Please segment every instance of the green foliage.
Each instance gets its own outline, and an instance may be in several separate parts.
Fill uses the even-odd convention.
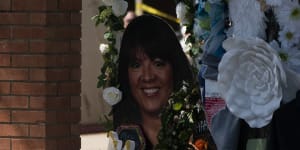
[[[117,80],[118,68],[117,64],[118,60],[118,50],[115,46],[116,40],[116,32],[124,30],[123,25],[123,19],[122,21],[123,16],[118,17],[113,14],[111,6],[101,6],[99,7],[98,8],[98,14],[92,17],[92,19],[95,23],[96,26],[103,24],[106,28],[106,30],[103,36],[106,41],[107,39],[108,47],[108,51],[102,54],[102,57],[104,61],[104,64],[102,65],[100,75],[98,76],[98,80],[97,87],[100,88],[104,88],[109,86],[113,86],[117,87],[118,85],[118,78]]]
[[[169,103],[161,114],[162,126],[158,136],[159,144],[154,148],[158,149],[163,150],[175,149],[173,150],[179,149],[177,150],[186,149],[195,149],[189,143],[195,132],[196,126],[196,121],[199,121],[199,117],[202,113],[199,102],[200,95],[198,86],[194,83],[190,83],[184,82],[182,84],[182,88],[172,94],[169,100]]]

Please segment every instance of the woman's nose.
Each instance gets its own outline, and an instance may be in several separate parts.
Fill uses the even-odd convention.
[[[150,67],[152,66],[147,66],[143,68],[142,73],[142,80],[147,82],[148,81],[152,81],[153,80],[155,76],[152,68]]]

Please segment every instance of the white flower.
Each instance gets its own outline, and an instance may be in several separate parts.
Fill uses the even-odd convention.
[[[117,16],[119,16],[124,15],[127,10],[128,6],[128,2],[127,2],[123,0],[113,0],[112,9],[113,13]]]
[[[112,10],[114,15],[119,16],[124,15],[127,10],[128,6],[128,2],[123,0],[103,0],[104,4],[107,6],[112,6]]]
[[[281,42],[282,48],[290,48],[299,43],[300,41],[300,33],[297,33],[296,30],[293,30],[289,29],[286,27],[287,28],[282,28],[284,29],[278,32],[279,36],[278,40]]]
[[[266,4],[272,6],[280,6],[282,4],[282,0],[266,0]]]
[[[102,54],[104,54],[108,52],[109,50],[109,45],[107,44],[102,43],[99,45],[99,49]]]
[[[270,41],[270,46],[276,50],[279,54],[279,55],[282,59],[282,63],[286,69],[287,68],[288,68],[300,74],[300,50],[295,47],[291,48],[281,48],[277,42],[276,41],[272,41],[271,43]]]
[[[102,0],[106,6],[112,6],[114,0]]]
[[[176,13],[177,17],[180,21],[180,23],[181,25],[186,24],[188,24],[189,23],[187,17],[187,11],[188,13],[187,8],[188,7],[184,4],[186,3],[180,2],[176,5]]]
[[[218,67],[219,71],[218,77],[219,91],[227,106],[232,113],[238,117],[243,119],[253,128],[259,128],[265,126],[271,121],[273,113],[280,105],[283,94],[282,88],[286,85],[286,76],[276,51],[272,49],[272,47],[262,40],[257,38],[250,38],[242,40],[235,38],[229,38],[223,42],[223,47],[227,51],[222,58]]]
[[[230,19],[232,20],[233,35],[244,38],[251,37],[259,37],[263,39],[264,39],[265,35],[266,24],[265,23],[265,16],[263,11],[261,11],[260,5],[258,1],[256,0],[229,0],[228,2]]]
[[[120,101],[122,97],[122,92],[118,89],[114,87],[107,87],[109,88],[105,88],[103,91],[103,98],[106,102],[112,106],[113,105],[117,104],[119,101],[120,103]]]
[[[277,20],[277,21],[282,29],[283,28],[287,27],[291,30],[296,30],[299,28],[300,24],[300,6],[298,2],[299,1],[294,0],[294,1],[289,0],[285,0],[283,4],[277,7],[275,7],[275,12]]]

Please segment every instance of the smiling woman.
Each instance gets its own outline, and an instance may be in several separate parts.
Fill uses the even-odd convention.
[[[144,132],[149,142],[146,142],[146,146],[150,148],[158,143],[157,136],[161,125],[161,121],[159,115],[163,107],[167,104],[169,96],[174,89],[180,88],[182,81],[192,81],[193,78],[189,63],[181,47],[175,34],[168,24],[156,17],[144,15],[144,16],[138,17],[129,24],[124,33],[121,45],[119,59],[119,71],[120,89],[123,93],[123,98],[120,103],[113,107],[114,115],[114,120],[115,128],[123,124],[134,124],[139,125]]]
[[[114,128],[118,131],[120,139],[124,141],[129,140],[135,141],[137,149],[169,148],[182,149],[193,148],[193,144],[189,144],[189,142],[193,143],[196,141],[196,137],[200,137],[203,132],[199,132],[200,128],[198,125],[204,120],[204,112],[200,111],[200,103],[199,105],[200,94],[196,91],[189,93],[187,97],[179,97],[180,101],[173,101],[169,99],[175,91],[179,91],[187,83],[193,83],[196,81],[191,68],[192,68],[177,38],[175,33],[168,23],[157,17],[150,15],[144,15],[136,18],[128,25],[124,32],[121,44],[119,56],[118,77],[119,88],[122,93],[122,98],[120,102],[113,106],[113,114]],[[178,124],[178,126],[167,129],[170,120],[180,120],[186,124]],[[214,146],[209,134],[205,137],[206,147],[213,148]],[[169,143],[163,138],[168,134],[177,131],[176,129],[185,130],[181,134],[173,133],[174,137],[168,137]],[[168,113],[169,108],[175,109]],[[192,110],[196,113],[189,113],[187,112]],[[166,116],[169,120],[163,120]],[[181,141],[177,141],[179,138]],[[184,143],[182,146],[180,143]],[[187,91],[187,89],[182,90]]]

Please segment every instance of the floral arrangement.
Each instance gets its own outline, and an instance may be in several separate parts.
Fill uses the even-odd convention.
[[[188,83],[184,82],[182,88],[175,92],[171,94],[169,101],[167,106],[162,113],[161,117],[162,123],[162,127],[159,133],[158,137],[159,143],[156,147],[156,149],[189,149],[206,150],[210,147],[213,147],[213,145],[209,145],[209,137],[210,135],[207,129],[206,122],[202,119],[205,118],[204,114],[204,110],[199,101],[199,97],[200,97],[198,85],[193,85],[192,83]]]
[[[223,46],[227,51],[224,55],[219,65],[219,71],[218,82],[220,86],[220,92],[226,103],[230,111],[235,115],[243,119],[248,123],[250,127],[256,128],[260,128],[267,125],[271,120],[274,111],[278,109],[281,103],[287,102],[295,98],[297,92],[291,93],[286,91],[291,91],[299,90],[300,86],[288,83],[287,80],[299,81],[300,55],[300,31],[296,29],[300,24],[300,6],[298,1],[292,0],[285,1],[277,0],[267,0],[262,2],[254,1],[253,5],[246,4],[241,1],[234,0],[229,2],[229,13],[232,19],[233,24],[232,29],[232,33],[228,34],[234,38],[229,38],[223,42]],[[265,40],[268,35],[261,34],[269,27],[265,24],[264,17],[264,11],[271,8],[274,10],[275,20],[279,25],[278,38],[271,39],[269,43]],[[254,13],[248,13],[242,18],[240,14],[247,11],[245,8],[258,11],[251,11]],[[244,27],[249,20],[258,25]],[[294,72],[291,75],[290,71]]]

